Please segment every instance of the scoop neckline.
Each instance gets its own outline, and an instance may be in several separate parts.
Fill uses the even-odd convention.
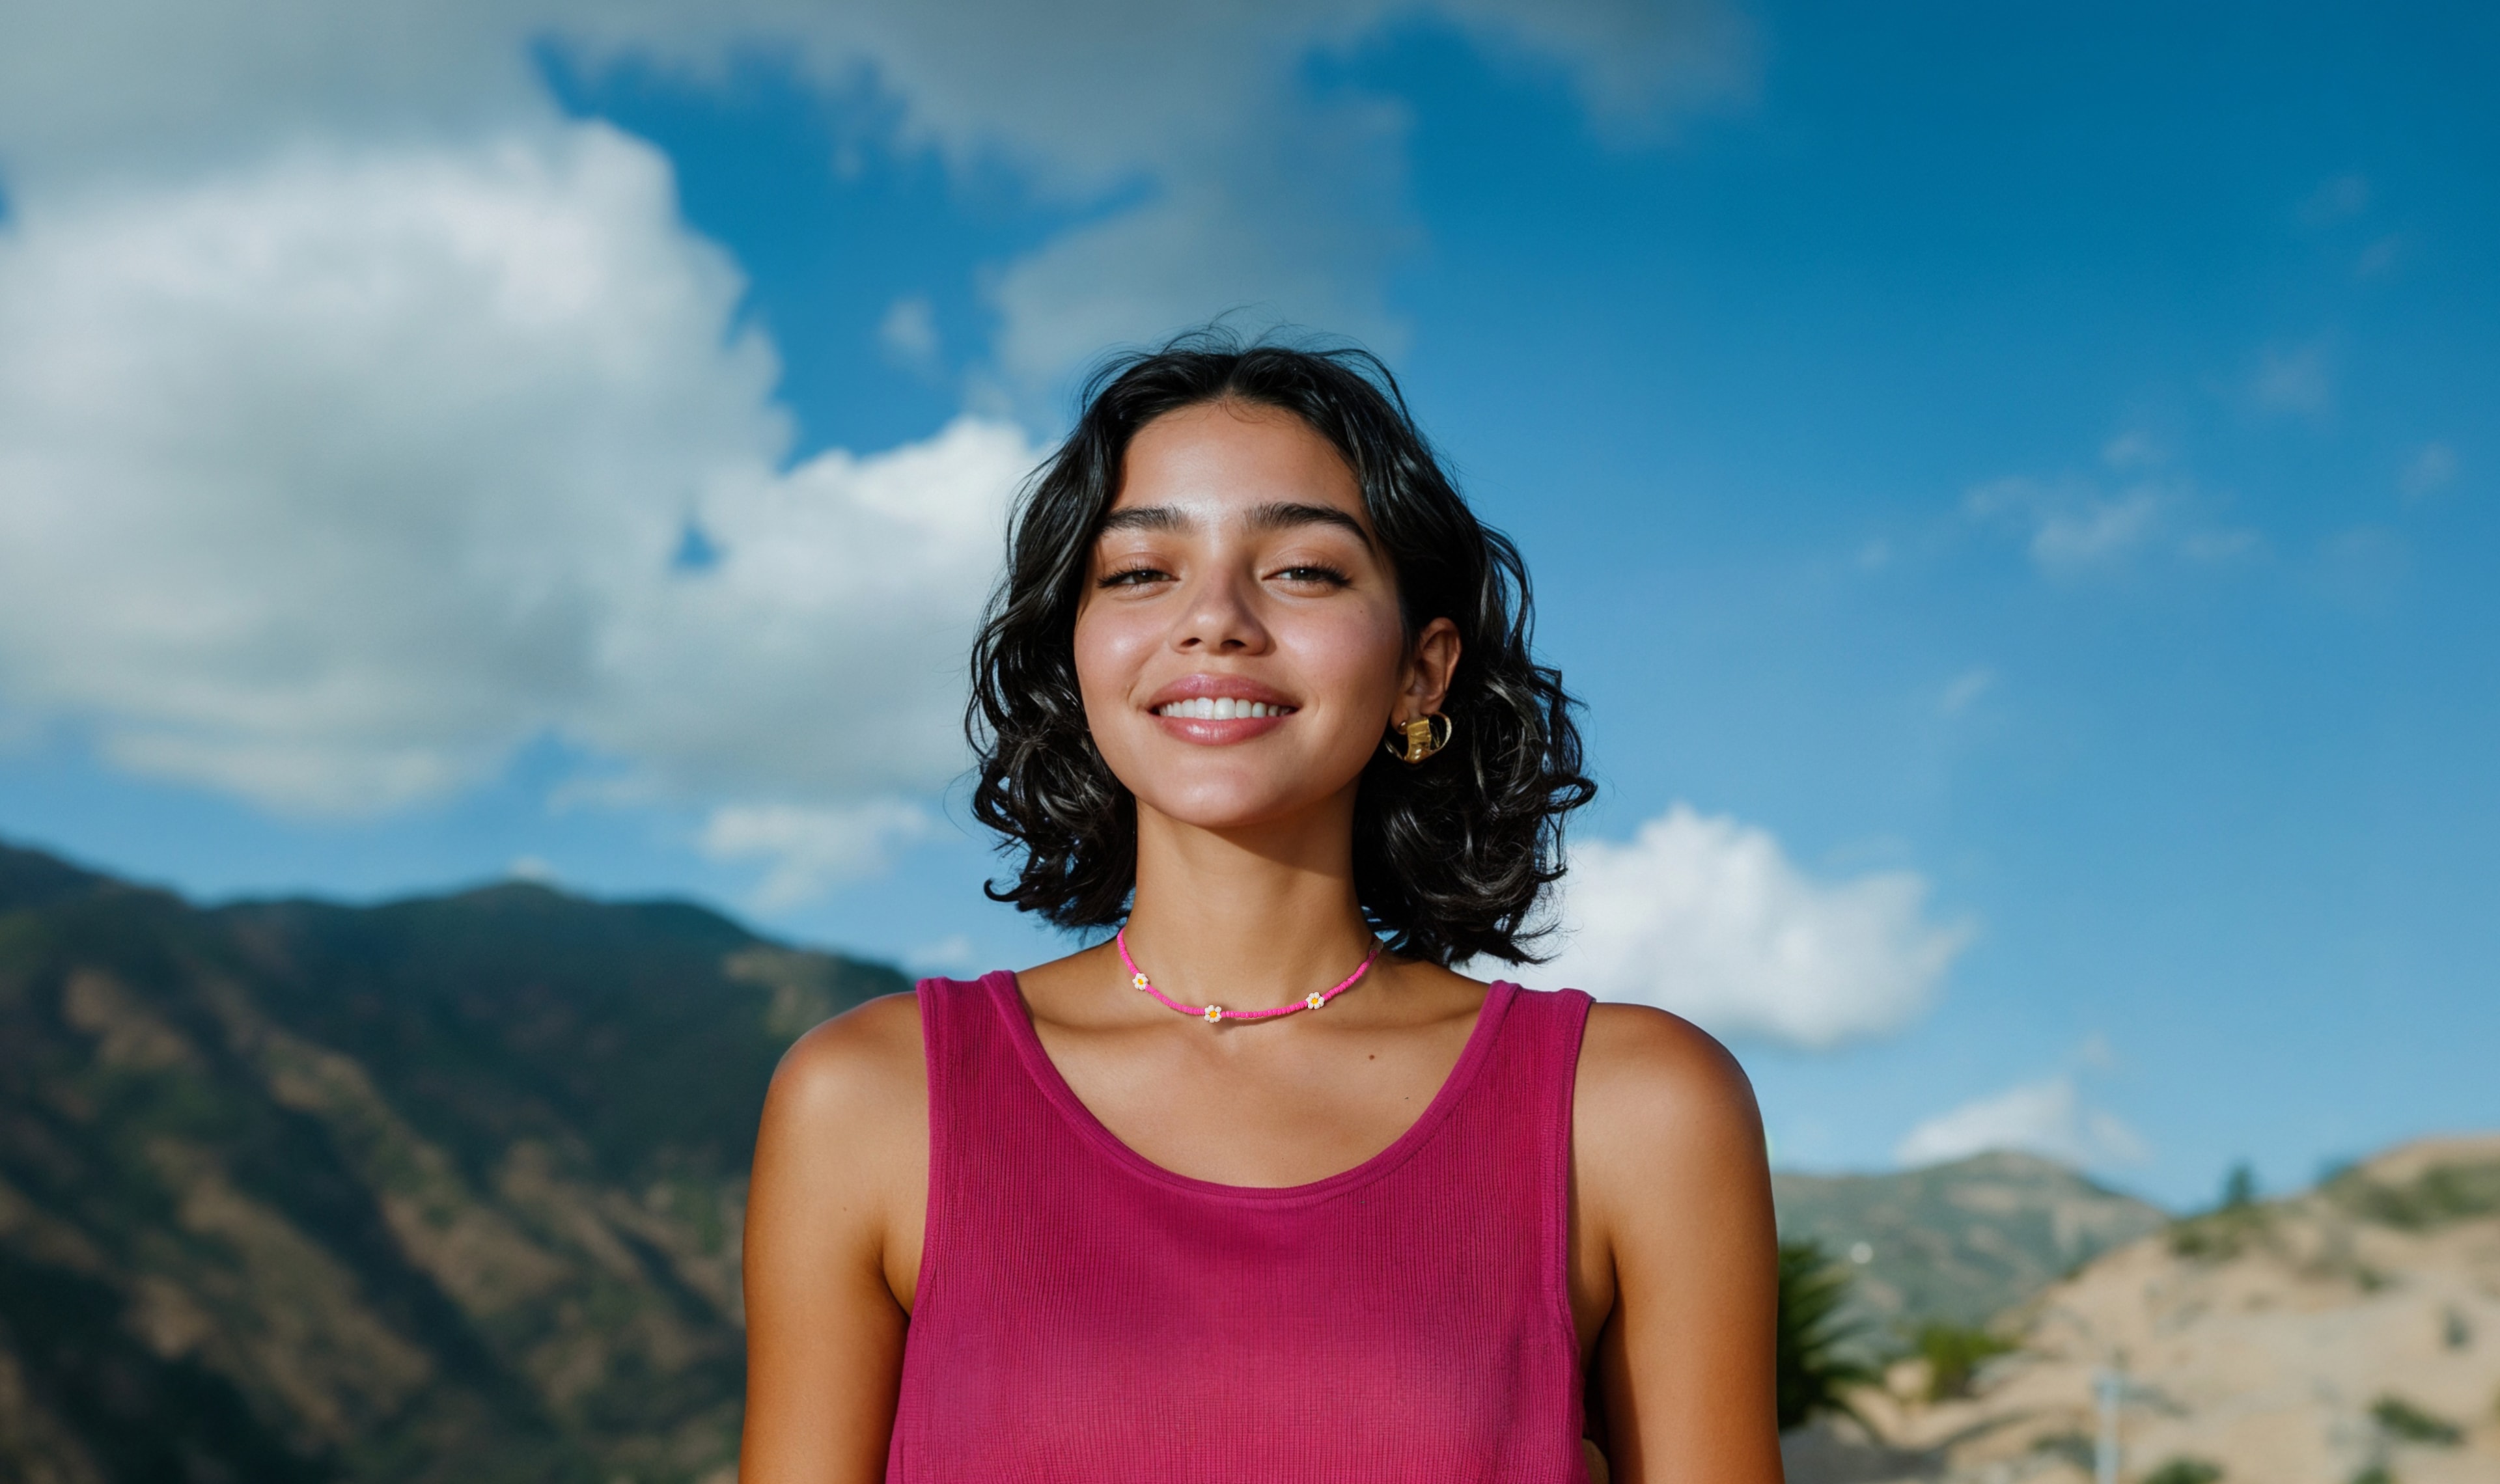
[[[1506,980],[1492,981],[1461,1055],[1423,1112],[1391,1143],[1357,1165],[1310,1182],[1277,1187],[1235,1185],[1183,1174],[1149,1160],[1115,1135],[1073,1091],[1041,1043],[1015,972],[1002,969],[983,975],[1020,1059],[1043,1096],[1085,1140],[1117,1164],[1149,1180],[1206,1198],[1259,1204],[1323,1199],[1386,1175],[1413,1156],[1450,1115],[1478,1072],[1520,986]]]

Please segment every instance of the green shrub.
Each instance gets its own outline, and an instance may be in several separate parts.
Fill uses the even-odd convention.
[[[2500,1212],[2500,1162],[2437,1166],[2406,1184],[2381,1184],[2354,1171],[2339,1176],[2327,1186],[2327,1193],[2341,1204],[2361,1218],[2407,1231],[2428,1230],[2457,1221]]]
[[[2172,1253],[2189,1259],[2219,1262],[2237,1257],[2271,1226],[2267,1206],[2254,1204],[2225,1207],[2172,1223],[2167,1237]]]
[[[2061,1460],[2084,1471],[2090,1472],[2096,1465],[2096,1445],[2092,1438],[2081,1433],[2069,1431],[2041,1436],[2033,1441],[2030,1451]]]
[[[2391,1394],[2379,1398],[2371,1406],[2370,1415],[2381,1431],[2389,1437],[2401,1441],[2440,1447],[2452,1447],[2462,1442],[2463,1431],[2458,1425],[2428,1412]]]
[[[1778,1427],[1784,1433],[1825,1415],[1843,1415],[1865,1424],[1847,1398],[1848,1390],[1876,1383],[1880,1378],[1874,1369],[1849,1352],[1859,1327],[1841,1318],[1851,1281],[1846,1270],[1833,1263],[1817,1242],[1781,1242],[1778,1255],[1777,1392]]]
[[[2139,1484],[2214,1484],[2223,1476],[2224,1471],[2220,1465],[2208,1460],[2187,1456],[2176,1456],[2166,1461],[2143,1476]]]
[[[1967,1396],[1979,1368],[1988,1360],[2015,1349],[2013,1342],[1984,1329],[1939,1323],[1926,1324],[1915,1335],[1913,1350],[1929,1368],[1928,1400],[1939,1401]]]
[[[2212,1210],[2174,1222],[2169,1230],[2169,1245],[2176,1255],[2204,1261],[2226,1261],[2236,1257],[2270,1226],[2270,1213],[2258,1198],[2254,1171],[2247,1162],[2236,1163],[2225,1176],[2219,1203]]]

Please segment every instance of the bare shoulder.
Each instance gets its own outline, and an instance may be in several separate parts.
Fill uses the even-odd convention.
[[[767,1124],[796,1125],[792,1132],[837,1131],[853,1139],[865,1130],[926,1126],[927,1079],[917,995],[905,992],[873,999],[814,1027],[787,1048],[774,1074],[768,1099]]]
[[[1591,1007],[1575,1084],[1575,1142],[1585,1172],[1612,1184],[1609,1175],[1643,1181],[1737,1176],[1765,1163],[1760,1119],[1751,1085],[1737,1062],[1714,1038],[1681,1017],[1647,1006],[1601,1003]]]

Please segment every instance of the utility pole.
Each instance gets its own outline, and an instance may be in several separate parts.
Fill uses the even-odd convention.
[[[2093,1380],[2098,1411],[2098,1432],[2095,1448],[2095,1484],[2118,1484],[2122,1465],[2120,1424],[2120,1412],[2127,1391],[2122,1355],[2094,1372]]]

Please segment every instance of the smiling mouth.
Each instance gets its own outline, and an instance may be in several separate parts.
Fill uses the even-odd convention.
[[[1295,708],[1226,697],[1201,697],[1170,702],[1152,709],[1155,715],[1179,719],[1219,720],[1278,716],[1290,713]]]

